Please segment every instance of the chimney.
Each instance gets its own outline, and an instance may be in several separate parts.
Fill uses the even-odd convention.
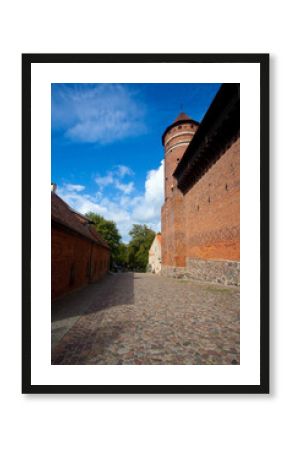
[[[52,192],[56,192],[57,188],[57,184],[53,182],[51,182],[51,190]]]

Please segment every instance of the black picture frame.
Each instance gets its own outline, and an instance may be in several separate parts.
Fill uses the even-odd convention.
[[[217,394],[248,394],[269,393],[269,58],[269,54],[22,54],[22,61],[22,393],[43,393],[52,394],[56,393],[81,394]],[[128,63],[203,63],[207,64],[222,63],[254,63],[260,65],[260,250],[260,384],[252,385],[129,385],[32,385],[31,380],[31,67],[33,63]]]

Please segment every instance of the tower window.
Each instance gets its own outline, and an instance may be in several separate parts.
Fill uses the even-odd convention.
[[[177,162],[178,161],[181,159],[177,158]]]
[[[178,129],[182,129],[182,126],[180,125],[179,124]]]

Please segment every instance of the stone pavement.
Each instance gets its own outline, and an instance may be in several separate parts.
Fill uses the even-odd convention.
[[[157,275],[131,272],[109,275],[102,281],[70,294],[53,304],[52,311],[52,364],[172,364],[239,364],[240,327],[239,322],[239,289],[199,283],[162,277]]]

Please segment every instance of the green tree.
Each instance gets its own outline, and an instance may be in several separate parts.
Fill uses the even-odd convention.
[[[122,266],[120,267],[127,268],[128,266],[128,248],[126,244],[122,242],[121,242],[118,249],[118,253],[116,257],[116,261],[117,265]]]
[[[146,225],[134,224],[132,228],[129,233],[131,239],[128,245],[128,264],[130,269],[145,272],[148,262],[148,258],[149,250],[156,234],[155,232]]]
[[[118,262],[119,254],[120,250],[120,246],[122,246],[121,237],[114,221],[107,220],[100,215],[92,212],[90,212],[85,215],[94,225],[96,229],[102,237],[106,240],[110,247],[111,253],[111,265]]]

